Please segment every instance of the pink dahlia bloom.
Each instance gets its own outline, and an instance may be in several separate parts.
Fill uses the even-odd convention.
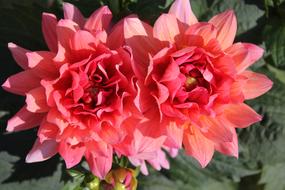
[[[135,103],[146,118],[144,122],[139,128],[142,134],[156,138],[167,136],[164,146],[168,151],[173,152],[183,146],[187,154],[197,159],[204,168],[211,159],[215,150],[228,155],[238,157],[238,141],[235,128],[244,128],[261,120],[261,116],[243,102],[246,100],[256,98],[269,90],[272,86],[272,82],[265,76],[248,70],[249,67],[262,57],[264,50],[253,44],[245,43],[233,43],[236,34],[237,24],[234,12],[230,10],[217,15],[207,22],[199,22],[192,11],[189,0],[175,0],[168,13],[160,16],[152,27],[136,18],[125,18],[123,30],[127,45],[133,48],[135,63],[134,71],[139,80],[138,84],[139,88]]]
[[[124,27],[122,22],[115,25],[116,31],[109,27],[112,15],[108,7],[102,7],[93,13],[90,18],[85,19],[77,8],[70,4],[64,3],[64,19],[58,20],[54,15],[43,13],[42,24],[43,34],[50,51],[40,51],[32,52],[9,42],[9,47],[16,62],[25,70],[8,78],[2,87],[10,92],[21,95],[26,96],[26,105],[12,118],[8,122],[7,131],[18,131],[33,128],[39,125],[38,137],[32,149],[26,158],[26,162],[36,162],[45,160],[59,153],[65,161],[67,168],[71,168],[80,162],[83,156],[88,161],[91,171],[102,180],[111,168],[114,153],[139,160],[141,164],[145,160],[152,160],[157,158],[156,153],[160,151],[166,137],[162,137],[158,140],[147,137],[142,137],[141,133],[135,128],[141,117],[134,104],[134,99],[137,95],[137,81],[132,70],[133,62],[131,49],[123,46],[123,34],[116,32]],[[136,141],[134,146],[127,143]],[[138,136],[141,140],[135,141]]]

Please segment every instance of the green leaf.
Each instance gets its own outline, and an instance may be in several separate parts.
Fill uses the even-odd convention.
[[[273,73],[274,73],[276,78],[281,82],[285,84],[285,71],[283,70],[278,69],[268,64],[267,65],[268,69]]]
[[[266,47],[271,55],[272,62],[275,67],[285,69],[285,25],[282,18],[277,20],[277,18],[275,19],[271,19],[267,26],[265,28],[264,32],[264,36]]]
[[[270,165],[265,165],[263,168],[263,170],[261,178],[259,182],[261,184],[265,184],[265,186],[264,190],[284,190],[285,188],[285,167],[285,163],[276,163],[278,164]]]

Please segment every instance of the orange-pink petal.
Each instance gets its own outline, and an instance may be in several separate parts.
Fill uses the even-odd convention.
[[[241,76],[246,77],[246,79],[245,81],[241,83],[241,88],[242,92],[244,95],[245,99],[252,99],[260,96],[267,92],[272,88],[273,82],[266,76],[265,75],[249,71],[243,71],[245,72],[241,73]]]
[[[27,110],[31,112],[38,113],[46,112],[50,109],[49,108],[46,101],[45,90],[43,87],[39,87],[30,91],[26,94],[26,98]]]
[[[94,12],[87,20],[85,24],[84,28],[92,32],[100,31],[105,30],[107,30],[109,25],[112,18],[112,14],[108,7],[107,6],[103,6]]]
[[[198,21],[191,8],[190,0],[175,0],[171,7],[170,8],[169,13],[174,15],[182,22],[188,25],[191,25],[197,23]]]
[[[237,29],[237,22],[235,14],[233,10],[228,10],[230,11],[226,11],[215,16],[208,22],[211,23],[216,27],[218,32],[217,37],[217,39],[220,43],[222,48],[225,49],[229,47],[233,44],[235,37]]]

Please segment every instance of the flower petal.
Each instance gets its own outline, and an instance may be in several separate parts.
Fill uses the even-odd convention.
[[[212,158],[214,153],[214,145],[212,142],[202,135],[200,131],[194,127],[190,126],[188,130],[189,131],[184,132],[183,144],[185,147],[186,154],[187,154],[194,157],[200,164],[203,168],[206,167]]]
[[[33,89],[40,86],[40,79],[34,75],[33,71],[29,70],[25,71],[23,71],[11,76],[6,80],[2,86],[4,89],[8,91],[19,95],[23,95]]]
[[[245,97],[245,99],[252,99],[260,96],[268,91],[272,88],[273,82],[266,76],[265,75],[249,71],[245,71],[240,75],[247,78],[246,81],[241,83],[242,84],[241,89]]]
[[[25,53],[30,52],[30,51],[20,47],[13,43],[8,43],[8,47],[10,51],[11,52],[14,59],[17,63],[20,66],[25,70],[29,68],[28,65],[28,60]]]
[[[191,8],[190,0],[175,0],[171,7],[170,8],[169,13],[174,15],[182,22],[186,24],[191,25],[197,23],[198,21]]]
[[[24,107],[19,110],[12,118],[8,120],[7,128],[6,130],[10,132],[16,131],[20,131],[30,129],[40,125],[41,121],[42,121],[45,114],[37,113],[33,113],[27,110],[25,105]]]
[[[42,18],[42,29],[44,37],[45,40],[49,48],[52,52],[57,52],[58,48],[57,38],[56,29],[57,23],[57,19],[55,15],[47,13],[43,13]]]
[[[85,24],[84,28],[92,32],[100,31],[105,30],[107,30],[110,22],[112,18],[112,14],[108,7],[106,6],[104,6],[94,12],[88,19]]]
[[[27,110],[31,112],[38,113],[46,112],[50,109],[49,108],[46,101],[45,89],[43,87],[39,87],[30,91],[26,94],[26,98]]]
[[[39,162],[44,161],[50,158],[56,154],[58,150],[57,151],[58,147],[57,142],[53,140],[44,141],[43,143],[40,143],[39,139],[37,139],[31,150],[28,154],[26,158],[26,163],[28,163]]]
[[[239,104],[229,104],[225,106],[222,107],[220,111],[222,112],[224,117],[232,124],[236,127],[239,128],[244,128],[249,126],[257,122],[261,121],[262,117],[258,114],[250,107],[247,105],[243,103]]]
[[[220,43],[222,48],[225,49],[229,47],[233,44],[235,37],[237,29],[237,22],[235,14],[233,10],[229,10],[215,16],[208,22],[211,23],[217,28],[218,33],[217,38]]]
[[[170,14],[162,14],[156,21],[154,25],[153,32],[154,37],[155,37],[162,41],[167,41],[173,43],[175,42],[175,37],[179,34],[180,34],[179,28],[177,20],[175,16]]]
[[[67,168],[70,168],[78,164],[81,160],[84,154],[86,149],[85,146],[79,145],[75,145],[73,146],[64,141],[62,141],[59,146],[58,151],[60,155],[61,155],[65,162]]]
[[[87,151],[87,152],[85,155],[87,161],[91,171],[92,171],[93,174],[101,179],[104,179],[106,175],[110,170],[112,166],[112,149],[110,148],[108,148],[106,154],[108,156],[95,156],[91,151]]]
[[[235,130],[235,128],[231,127],[230,128],[230,129],[233,135],[233,141],[231,142],[227,142],[219,143],[215,144],[215,150],[216,150],[222,153],[223,154],[236,157],[237,159],[238,157],[239,152],[238,149],[238,139],[237,134]]]
[[[64,18],[67,19],[73,20],[76,23],[81,27],[79,28],[83,28],[85,23],[85,19],[83,15],[81,13],[79,9],[73,5],[69,3],[65,3],[67,2],[63,3]]]
[[[234,62],[235,60],[236,70],[239,72],[237,73],[241,73],[244,71],[262,57],[264,50],[261,48],[253,44],[245,43],[237,43],[226,49],[226,53],[233,58]]]

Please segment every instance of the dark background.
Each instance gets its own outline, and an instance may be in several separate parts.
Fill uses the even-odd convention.
[[[285,123],[285,0],[191,0],[192,8],[200,20],[206,21],[214,15],[229,8],[235,10],[238,18],[238,35],[236,41],[251,42],[262,46],[266,51],[264,57],[251,69],[268,75],[274,82],[274,87],[270,92],[260,98],[247,102],[265,117],[261,123],[239,131],[240,158],[238,160],[217,154],[207,169],[201,169],[194,160],[181,154],[177,159],[171,161],[171,170],[159,172],[152,171],[150,177],[140,177],[139,184],[140,189],[175,190],[193,189],[202,190],[285,190],[285,136],[284,131]],[[7,120],[15,114],[24,104],[24,98],[6,92],[0,89],[0,190],[27,190],[39,190],[72,189],[76,182],[72,182],[66,173],[64,165],[58,156],[42,163],[30,164],[24,164],[25,156],[31,148],[36,136],[36,129],[10,134],[5,132]],[[61,0],[0,0],[0,84],[4,82],[7,77],[20,71],[7,48],[7,42],[13,42],[22,47],[32,50],[47,50],[41,31],[41,12],[51,12],[62,18]],[[76,4],[87,18],[98,7],[103,4],[108,4],[114,14],[114,21],[118,20],[124,16],[133,13],[138,14],[140,18],[152,24],[160,13],[167,11],[172,0],[69,0],[72,4]]]

